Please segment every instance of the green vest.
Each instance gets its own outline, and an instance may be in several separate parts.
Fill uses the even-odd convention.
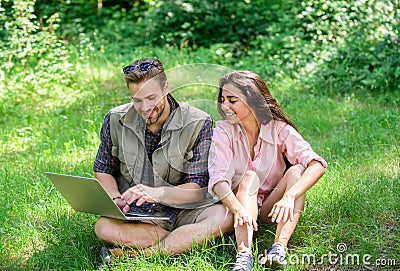
[[[154,181],[154,187],[170,185],[178,185],[183,183],[184,165],[187,161],[193,157],[192,148],[197,137],[203,126],[208,115],[204,112],[189,105],[184,103],[179,103],[167,125],[163,128],[159,148],[155,150],[152,156]],[[120,164],[120,174],[116,177],[119,190],[122,193],[129,188],[137,184],[141,183],[142,174],[146,157],[146,150],[144,145],[145,129],[145,125],[131,103],[116,107],[111,110],[110,121],[110,126],[112,145],[112,155],[118,157]],[[208,161],[204,161],[205,168]]]

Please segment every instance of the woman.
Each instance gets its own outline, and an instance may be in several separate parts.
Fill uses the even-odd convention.
[[[217,122],[213,134],[213,143],[210,151],[209,166],[210,179],[209,184],[209,192],[220,199],[234,216],[234,226],[238,252],[232,270],[253,270],[254,259],[251,250],[253,231],[257,229],[257,219],[261,223],[278,223],[274,244],[267,250],[266,264],[273,265],[287,265],[286,256],[286,248],[289,240],[296,226],[304,206],[305,196],[306,191],[313,186],[324,173],[327,166],[327,162],[314,152],[309,144],[303,139],[287,116],[271,95],[266,84],[261,77],[251,71],[235,71],[224,76],[220,81],[220,88],[218,96],[218,110],[224,119]]]

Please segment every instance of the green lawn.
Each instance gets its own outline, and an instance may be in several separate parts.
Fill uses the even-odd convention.
[[[85,176],[92,176],[92,165],[99,142],[98,135],[104,116],[111,107],[129,101],[129,95],[119,70],[125,61],[118,60],[82,68],[74,88],[64,87],[62,83],[49,94],[32,93],[22,96],[17,93],[1,93],[0,98],[0,147],[0,270],[94,270],[100,245],[92,231],[97,216],[76,212],[72,209],[44,175],[46,171]],[[318,153],[328,161],[329,166],[325,175],[308,193],[305,211],[289,244],[289,256],[293,264],[288,270],[308,269],[313,270],[359,270],[364,268],[364,261],[374,270],[400,269],[400,192],[399,175],[400,149],[399,93],[390,93],[378,95],[356,94],[333,97],[311,94],[283,79],[273,84],[272,91],[304,136]],[[110,270],[229,270],[233,257],[219,242],[210,241],[210,245],[198,248],[186,254],[174,257],[155,255],[147,259],[140,257],[131,260],[123,259],[116,261]],[[174,93],[179,100],[192,102],[217,117],[215,109],[211,106],[216,98],[216,88],[203,86],[184,87]],[[272,243],[274,227],[262,227],[255,239],[255,251],[262,253]],[[190,63],[196,57],[165,55],[159,57],[170,67],[182,63]],[[305,255],[315,258],[316,265],[308,266],[307,260],[301,261]],[[329,264],[329,254],[337,254],[333,259]],[[196,62],[208,62],[198,56]],[[263,270],[263,265],[256,265],[256,270]],[[355,255],[359,255],[359,263],[355,259]]]

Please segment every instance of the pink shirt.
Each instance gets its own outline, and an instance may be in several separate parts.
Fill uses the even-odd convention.
[[[286,168],[284,157],[293,165],[299,165],[303,172],[312,160],[319,161],[326,169],[327,165],[326,161],[313,151],[311,147],[293,127],[281,121],[272,120],[266,125],[262,125],[260,131],[258,141],[254,149],[254,157],[252,161],[248,147],[246,137],[239,124],[232,124],[225,120],[217,122],[213,132],[213,136],[212,145],[210,149],[209,164],[209,191],[214,197],[213,186],[218,182],[223,181],[227,181],[231,186],[237,184],[247,170],[255,171],[260,181],[260,188],[258,194],[258,204],[261,206],[265,196],[269,194],[273,188],[277,186],[283,175]]]

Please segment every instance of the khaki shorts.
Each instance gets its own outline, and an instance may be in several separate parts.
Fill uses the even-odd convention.
[[[207,208],[214,206],[215,205],[210,205],[212,206],[208,206],[200,208],[186,210],[182,210],[178,215],[176,220],[173,224],[167,220],[142,220],[136,222],[141,222],[145,223],[152,224],[170,232],[184,225],[191,224],[195,223],[199,215],[204,212]]]

